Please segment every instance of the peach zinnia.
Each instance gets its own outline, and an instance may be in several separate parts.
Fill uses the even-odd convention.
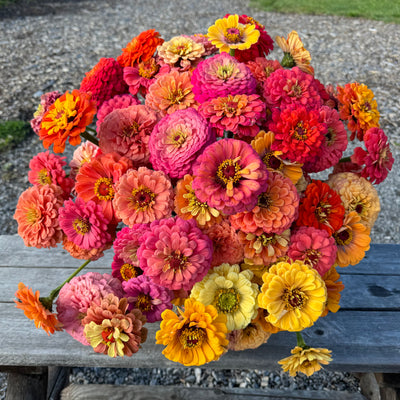
[[[85,132],[87,126],[90,125],[96,112],[96,103],[91,98],[91,94],[86,93],[74,89],[71,93],[67,92],[55,100],[43,117],[41,124],[41,128],[38,134],[41,140],[43,140],[43,145],[47,150],[53,143],[53,148],[54,152],[60,153],[64,152],[67,139],[71,145],[75,146],[81,144],[81,139],[80,134]]]

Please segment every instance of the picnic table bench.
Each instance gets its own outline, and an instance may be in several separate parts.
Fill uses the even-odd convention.
[[[33,322],[27,319],[22,312],[14,306],[14,294],[20,281],[45,296],[68,277],[82,262],[71,258],[63,248],[47,249],[26,248],[19,236],[0,236],[0,305],[2,318],[0,326],[1,348],[0,353],[0,370],[9,373],[7,395],[6,399],[57,399],[62,390],[61,399],[176,399],[251,399],[255,398],[274,399],[379,399],[386,400],[399,398],[400,380],[400,245],[390,244],[374,244],[360,264],[339,270],[346,289],[342,292],[341,308],[338,312],[319,319],[314,326],[305,330],[303,336],[306,342],[314,347],[325,347],[332,350],[333,362],[324,368],[328,370],[360,373],[364,395],[357,393],[318,391],[292,391],[218,388],[213,389],[178,387],[91,385],[72,385],[65,387],[68,383],[68,368],[81,366],[130,368],[139,367],[177,367],[176,363],[170,362],[161,353],[163,346],[155,345],[155,333],[158,324],[149,324],[149,333],[147,341],[139,352],[130,357],[111,358],[94,352],[91,347],[82,345],[64,332],[48,337],[44,331],[35,328]],[[266,344],[257,349],[238,352],[229,351],[217,362],[207,364],[205,368],[279,370],[277,361],[288,356],[296,341],[294,333],[282,332],[271,336]],[[88,265],[87,270],[109,273],[113,252],[109,252],[101,259]]]

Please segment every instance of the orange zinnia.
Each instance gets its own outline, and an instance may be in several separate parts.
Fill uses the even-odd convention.
[[[117,57],[117,62],[123,67],[132,67],[136,63],[149,61],[148,60],[152,57],[156,50],[158,46],[162,44],[165,41],[159,37],[159,33],[153,29],[145,31],[141,32],[138,36],[134,37],[131,42],[127,44],[126,48],[123,49],[121,55]]]
[[[339,310],[340,306],[339,304],[341,296],[340,292],[345,288],[344,284],[339,280],[340,276],[335,267],[331,267],[323,276],[324,281],[327,289],[327,300],[324,311],[321,315],[322,318],[327,315],[329,311],[335,313]]]
[[[54,152],[59,153],[64,153],[67,138],[71,145],[75,146],[81,143],[80,134],[84,132],[89,124],[90,125],[96,112],[96,103],[91,98],[91,94],[74,89],[71,93],[67,92],[57,99],[44,115],[40,126],[39,135],[40,139],[43,140],[43,146],[47,149],[52,143]]]
[[[48,335],[52,334],[56,331],[62,331],[62,324],[58,320],[55,314],[50,311],[41,303],[39,290],[33,293],[32,289],[26,286],[21,281],[18,285],[18,290],[15,295],[19,301],[15,301],[16,307],[23,310],[26,317],[34,321],[36,328],[42,328]]]

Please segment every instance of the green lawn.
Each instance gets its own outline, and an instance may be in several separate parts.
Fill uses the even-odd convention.
[[[316,15],[321,14],[336,15],[348,17],[357,17],[375,20],[380,20],[386,22],[392,22],[400,24],[400,0],[251,0],[251,6],[257,8],[267,11],[286,13],[311,14]]]

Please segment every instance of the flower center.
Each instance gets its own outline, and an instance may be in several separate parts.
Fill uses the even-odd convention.
[[[26,219],[28,223],[28,224],[32,225],[36,223],[39,218],[39,214],[37,209],[35,208],[29,208],[26,214]]]
[[[115,193],[113,188],[112,185],[112,179],[110,178],[102,177],[97,180],[94,186],[94,192],[99,199],[100,200],[104,200],[108,201],[113,199]]]
[[[323,223],[327,222],[329,216],[331,212],[331,206],[329,203],[319,202],[315,210],[315,214],[318,220],[318,221]]]
[[[313,249],[309,249],[304,252],[304,263],[313,267],[318,264],[321,254],[319,251]]]
[[[287,84],[283,87],[283,89],[287,94],[290,97],[299,98],[303,97],[302,96],[303,91],[301,86],[298,82],[298,80],[297,79],[294,83],[292,80],[287,80]]]
[[[187,327],[182,330],[179,337],[179,340],[182,345],[184,349],[191,348],[195,348],[201,345],[203,342],[206,336],[206,334],[204,330],[200,328],[195,327],[191,326],[193,327]]]
[[[138,71],[140,76],[146,79],[150,79],[151,78],[158,72],[159,68],[159,67],[155,62],[153,58],[146,62],[140,62],[138,67]]]
[[[168,100],[170,104],[180,104],[181,102],[184,98],[186,94],[185,93],[181,88],[171,88],[168,90],[168,94],[166,99]]]
[[[188,40],[184,38],[180,38],[180,39],[169,46],[169,51],[173,53],[178,55],[183,56],[192,52],[193,47],[191,42]]]
[[[49,177],[49,172],[45,169],[43,169],[38,172],[38,180],[41,185],[51,184],[52,182],[50,175]]]
[[[286,289],[285,288],[282,298],[285,304],[287,310],[299,309],[302,308],[302,307],[307,299],[307,296],[302,292],[298,289],[292,289],[294,290]]]
[[[125,281],[129,281],[130,279],[135,278],[143,274],[143,271],[138,267],[133,266],[132,264],[126,263],[121,266],[120,271],[121,276]]]
[[[280,159],[276,157],[273,153],[274,152],[269,152],[264,155],[263,160],[264,164],[269,168],[276,170],[280,170],[283,168],[283,164]]]
[[[49,111],[49,117],[52,119],[49,121],[42,122],[44,128],[48,129],[48,134],[51,135],[67,128],[68,124],[73,121],[77,114],[76,105],[79,101],[79,97],[75,98],[70,94],[68,92],[64,101],[57,99],[54,104]]]
[[[325,136],[326,140],[326,144],[329,148],[331,146],[335,143],[336,135],[335,131],[332,127],[328,127],[328,128],[327,132]]]
[[[113,336],[114,330],[111,328],[107,328],[103,330],[102,333],[103,342],[107,345],[109,346],[111,343],[115,343],[115,340]]]
[[[351,242],[353,238],[353,234],[351,230],[348,230],[346,229],[339,232],[333,234],[334,237],[337,244],[337,245],[344,246],[342,245],[347,245]]]
[[[224,313],[232,313],[237,311],[239,307],[240,296],[236,289],[232,288],[227,289],[225,288],[217,289],[214,299],[218,311]]]
[[[241,176],[241,168],[239,164],[238,165],[239,158],[234,159],[228,159],[222,162],[218,167],[217,172],[217,176],[218,180],[226,186],[230,183],[232,185],[236,183],[240,180]]]
[[[132,192],[132,202],[134,206],[137,210],[142,211],[150,207],[153,202],[155,197],[156,197],[156,194],[146,187],[141,187],[143,188],[133,189]]]
[[[308,133],[306,127],[304,127],[303,122],[299,122],[295,127],[292,132],[294,138],[300,141],[305,141],[308,137]]]
[[[269,209],[272,204],[273,204],[273,200],[271,198],[268,193],[264,193],[258,196],[258,202],[257,204],[259,207]]]
[[[186,141],[188,135],[185,131],[185,130],[178,126],[170,131],[167,137],[166,143],[172,145],[177,148],[180,148]]]
[[[142,293],[140,293],[137,297],[136,303],[136,307],[143,312],[146,312],[151,311],[152,307],[151,298],[149,295]]]
[[[175,251],[171,254],[171,255],[166,258],[166,262],[163,267],[163,272],[165,272],[171,269],[175,271],[179,270],[183,270],[187,267],[186,266],[188,260],[187,257],[182,254],[181,254],[179,250]]]
[[[360,107],[363,111],[368,112],[372,110],[371,104],[367,101],[365,103],[360,106],[362,107]]]
[[[137,135],[138,131],[139,133],[140,125],[135,121],[133,121],[131,125],[131,126],[125,128],[122,133],[124,137],[131,137]]]
[[[225,80],[229,79],[232,75],[235,67],[233,63],[228,63],[230,64],[223,65],[219,65],[216,74],[219,79],[224,80]]]
[[[227,43],[231,43],[234,44],[238,43],[242,41],[243,32],[242,31],[239,27],[233,27],[227,29],[224,35],[226,39]]]
[[[73,227],[77,234],[84,235],[90,230],[90,224],[88,220],[81,218],[76,218],[73,223]]]

